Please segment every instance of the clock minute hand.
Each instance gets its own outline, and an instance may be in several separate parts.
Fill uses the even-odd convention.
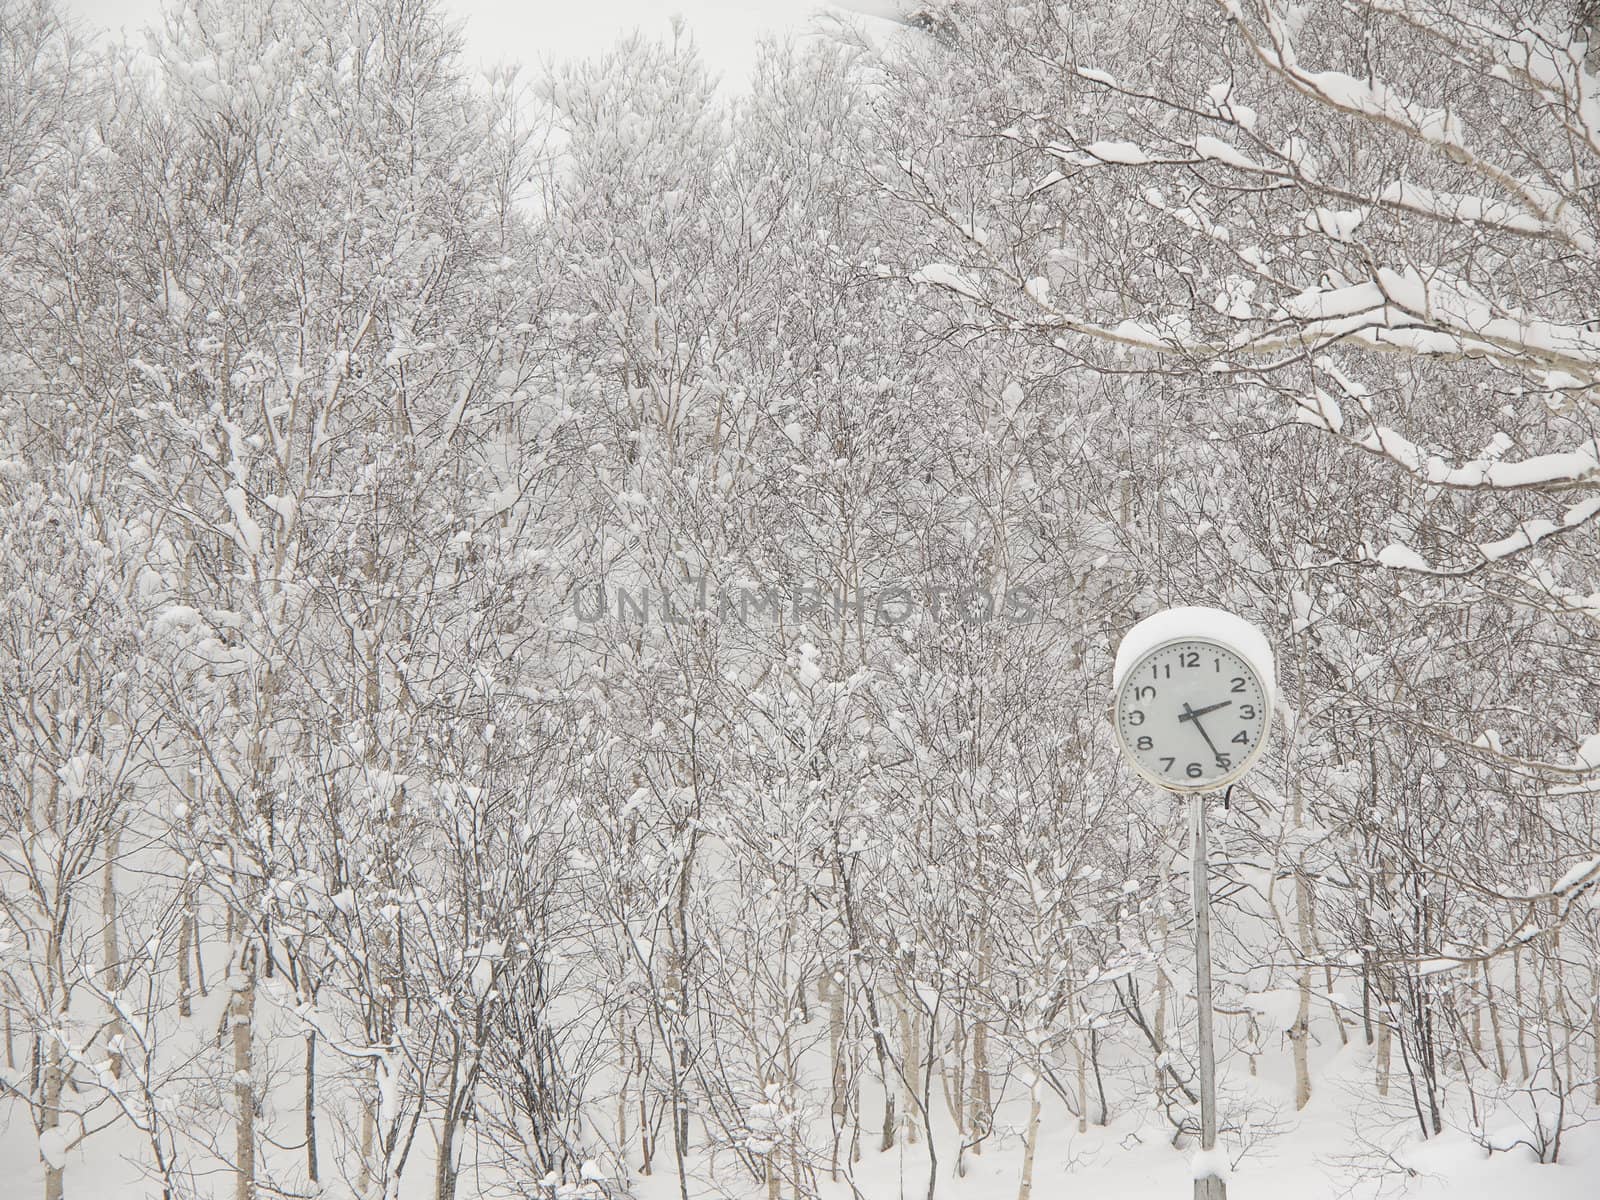
[[[1207,713],[1228,705],[1232,701],[1226,701],[1200,710],[1193,710],[1187,702],[1184,703],[1184,713],[1179,715],[1179,721],[1191,720],[1210,749],[1214,757],[1220,758],[1220,753],[1200,722],[1199,717]]]

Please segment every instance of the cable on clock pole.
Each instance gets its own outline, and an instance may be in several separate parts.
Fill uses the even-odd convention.
[[[1220,1175],[1212,1173],[1217,1136],[1216,1093],[1216,1069],[1213,1030],[1213,997],[1211,971],[1209,878],[1205,795],[1199,791],[1189,794],[1190,811],[1192,899],[1195,919],[1196,975],[1196,1001],[1198,1017],[1198,1046],[1201,1117],[1200,1162],[1194,1181],[1194,1200],[1226,1200],[1226,1183]],[[1225,807],[1233,791],[1231,784],[1223,796]]]

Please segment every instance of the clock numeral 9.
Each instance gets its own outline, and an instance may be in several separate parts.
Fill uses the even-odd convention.
[[[1145,718],[1143,710],[1134,709],[1127,711],[1126,718],[1129,724],[1134,726],[1143,725]]]

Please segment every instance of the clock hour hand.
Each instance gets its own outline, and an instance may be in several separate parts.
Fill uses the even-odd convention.
[[[1184,705],[1185,712],[1178,717],[1179,721],[1192,720],[1198,725],[1198,718],[1232,704],[1232,700],[1225,700],[1197,710],[1192,710],[1186,701]]]
[[[1221,755],[1198,718],[1207,713],[1228,705],[1232,701],[1226,701],[1198,710],[1192,709],[1188,703],[1184,702],[1184,711],[1178,718],[1180,722],[1188,720],[1192,721],[1214,756],[1220,760]]]

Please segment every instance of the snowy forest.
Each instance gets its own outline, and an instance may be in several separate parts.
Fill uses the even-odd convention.
[[[1221,1143],[1235,1197],[1594,1196],[1600,1143],[1600,9],[1590,0],[974,0],[909,7],[897,24],[841,17],[763,52],[747,94],[721,92],[693,37],[625,37],[599,59],[476,71],[439,0],[173,0],[142,42],[90,40],[55,0],[0,1],[0,1194],[176,1200],[1007,1200],[1188,1195],[1198,1126],[1194,928],[1184,807],[1128,769],[1107,716],[1119,637],[1167,605],[1216,605],[1267,632],[1280,695],[1264,758],[1209,816]]]

